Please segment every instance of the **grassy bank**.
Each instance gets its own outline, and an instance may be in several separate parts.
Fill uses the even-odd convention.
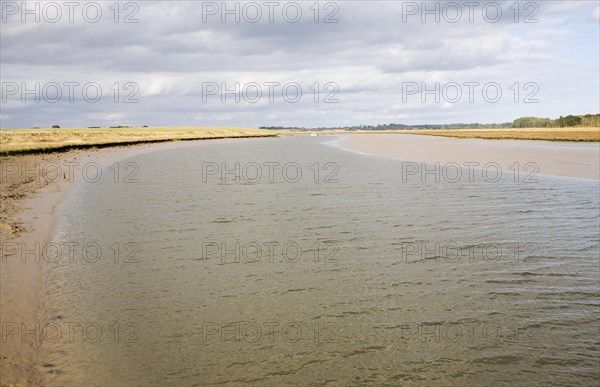
[[[462,138],[499,139],[530,140],[563,141],[590,142],[596,142],[600,141],[600,128],[591,128],[576,127],[572,128],[517,128],[495,129],[458,129],[446,130],[442,129],[438,130],[409,130],[377,131],[352,131],[352,133],[386,133],[407,134],[428,135],[449,137]]]
[[[49,152],[95,147],[101,147],[142,143],[173,141],[184,141],[208,139],[275,136],[278,132],[271,130],[236,128],[173,127],[147,128],[83,128],[37,129],[6,129],[0,130],[0,155],[8,155]]]

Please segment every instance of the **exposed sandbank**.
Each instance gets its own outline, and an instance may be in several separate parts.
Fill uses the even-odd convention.
[[[471,162],[476,162],[483,166],[488,163],[494,162],[499,164],[503,171],[509,172],[515,163],[519,163],[519,169],[526,174],[534,169],[523,169],[526,163],[536,163],[539,168],[537,174],[545,175],[593,179],[600,180],[600,143],[580,143],[513,140],[462,139],[443,137],[412,135],[382,134],[362,135],[345,135],[338,144],[340,148],[357,152],[409,161],[446,164],[452,162],[460,164]]]

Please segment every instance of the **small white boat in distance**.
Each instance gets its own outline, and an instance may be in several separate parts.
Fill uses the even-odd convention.
[[[310,136],[312,137],[316,137],[319,135],[316,133],[311,133]]]

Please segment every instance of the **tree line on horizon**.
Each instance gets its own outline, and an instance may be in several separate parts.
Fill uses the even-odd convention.
[[[550,127],[548,128],[565,127],[574,127],[578,126],[589,127],[596,127],[600,126],[600,114],[589,114],[578,116],[571,115],[565,116],[561,116],[557,119],[553,120],[549,118],[529,117],[523,117],[516,119],[513,123],[513,128]]]
[[[516,119],[512,122],[483,124],[481,123],[462,123],[435,125],[426,124],[420,125],[408,125],[395,123],[375,125],[363,125],[340,127],[321,127],[315,128],[295,127],[273,126],[261,126],[260,129],[281,130],[301,130],[299,131],[318,130],[378,131],[397,130],[424,129],[491,129],[514,128],[543,128],[572,127],[600,127],[600,114],[575,115],[561,116],[554,120],[549,118],[531,117],[521,117]]]

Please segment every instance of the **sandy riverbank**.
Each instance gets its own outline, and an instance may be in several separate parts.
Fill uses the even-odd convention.
[[[528,163],[534,163],[540,168],[535,174],[600,180],[600,144],[517,140],[500,140],[462,139],[443,137],[412,135],[378,134],[376,135],[346,135],[337,145],[343,149],[378,156],[394,158],[407,161],[448,164],[454,162],[460,165],[472,162],[483,166],[488,163],[498,163],[504,173],[513,173],[511,168],[517,163],[522,174],[526,176],[534,168],[523,168]]]
[[[0,386],[13,385],[42,385],[44,381],[43,355],[40,351],[42,340],[34,336],[35,324],[42,321],[46,291],[46,269],[41,249],[52,241],[58,207],[75,186],[85,183],[82,167],[92,164],[104,168],[139,154],[171,149],[196,146],[197,141],[185,142],[169,142],[98,149],[83,149],[64,152],[0,157],[2,172],[0,179],[0,192],[2,199],[0,210],[0,254],[2,258],[0,264],[0,304],[3,335],[0,350]],[[26,323],[28,333],[24,338],[21,334],[26,332],[21,323]],[[24,254],[23,247],[37,252]],[[246,141],[236,138],[221,141]],[[55,176],[58,169],[61,176]]]

